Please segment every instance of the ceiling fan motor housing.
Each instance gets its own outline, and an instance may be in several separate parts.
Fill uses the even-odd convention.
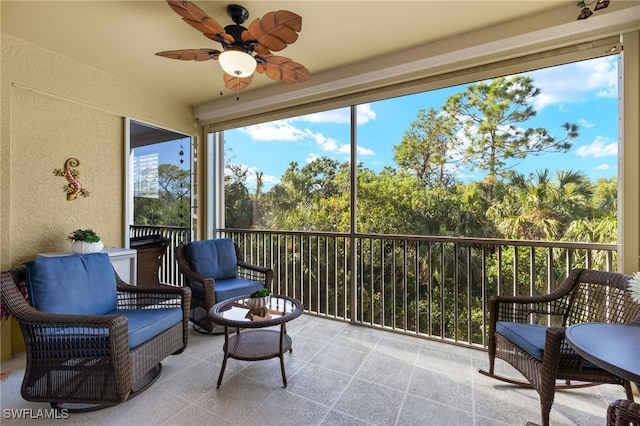
[[[225,32],[233,37],[235,41],[231,44],[227,43],[222,43],[226,51],[229,48],[236,48],[236,50],[242,50],[248,52],[253,51],[252,44],[248,43],[244,43],[242,40],[242,33],[247,29],[240,25],[236,24],[232,24],[225,27]]]
[[[246,21],[249,17],[249,14],[246,8],[236,4],[231,4],[227,6],[227,14],[232,20],[235,24],[240,25]]]

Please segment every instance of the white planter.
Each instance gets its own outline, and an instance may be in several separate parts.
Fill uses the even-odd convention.
[[[71,246],[71,250],[73,253],[82,254],[98,252],[102,251],[103,247],[103,243],[100,241],[94,243],[81,241],[74,241]]]

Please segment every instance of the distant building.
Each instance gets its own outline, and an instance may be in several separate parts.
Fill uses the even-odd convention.
[[[158,154],[148,154],[150,155],[136,156],[134,158],[134,197],[151,198],[158,198]]]

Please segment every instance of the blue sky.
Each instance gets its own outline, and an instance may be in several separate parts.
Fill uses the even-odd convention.
[[[592,179],[617,176],[618,152],[618,56],[615,55],[526,73],[542,91],[533,103],[538,115],[526,123],[526,127],[543,127],[558,139],[564,138],[563,122],[579,124],[579,136],[573,142],[572,148],[568,153],[532,156],[519,163],[515,170],[526,174],[546,168],[553,170],[582,170]],[[316,158],[326,156],[341,161],[349,160],[349,109],[345,108],[251,126],[225,132],[226,146],[231,148],[232,162],[242,164],[255,171],[263,172],[266,189],[277,182],[291,161],[297,161],[301,167]],[[358,161],[377,172],[385,166],[398,167],[393,160],[393,146],[399,144],[405,132],[416,118],[419,109],[432,107],[438,110],[450,95],[463,90],[465,85],[448,88],[358,106]],[[466,181],[483,178],[481,173],[464,170],[459,172],[459,178]]]
[[[522,126],[545,128],[559,140],[564,137],[563,122],[579,124],[579,136],[573,142],[573,146],[568,153],[531,156],[518,164],[515,170],[526,174],[546,168],[552,170],[582,170],[592,179],[617,176],[618,168],[618,55],[589,60],[526,73],[542,92],[533,102],[538,115]],[[226,147],[231,149],[229,161],[246,166],[251,170],[262,172],[266,191],[277,182],[293,160],[301,167],[319,157],[325,156],[341,161],[349,161],[349,108],[343,108],[246,127],[225,132]],[[419,109],[432,107],[439,110],[449,96],[463,90],[464,85],[366,104],[358,105],[358,161],[377,172],[385,166],[398,167],[393,160],[393,146],[399,144],[405,132],[416,118]],[[464,181],[481,179],[483,174],[466,170],[458,171],[458,178]],[[171,148],[166,154],[161,150],[160,162],[174,162],[178,157]],[[253,187],[255,180],[252,174],[248,184]]]

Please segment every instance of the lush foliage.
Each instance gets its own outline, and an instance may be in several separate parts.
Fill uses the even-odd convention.
[[[527,128],[526,124],[536,113],[530,103],[540,92],[528,77],[516,76],[471,84],[462,92],[452,95],[440,109],[419,110],[416,118],[394,149],[394,158],[399,168],[388,167],[377,173],[358,164],[357,171],[357,229],[359,233],[456,236],[565,241],[615,242],[617,238],[617,180],[613,179],[593,182],[581,171],[557,171],[541,170],[528,176],[513,170],[511,161],[551,152],[567,152],[578,133],[578,126],[570,123],[563,124],[564,138],[557,140],[544,128]],[[226,224],[228,228],[350,232],[350,164],[323,157],[303,166],[293,161],[273,188],[263,194],[259,174],[257,190],[252,195],[247,183],[248,169],[235,165],[228,170],[225,188]],[[485,172],[484,179],[463,183],[457,177],[462,166]]]
[[[134,224],[139,225],[159,225],[185,227],[190,227],[190,178],[189,171],[182,169],[175,165],[169,164],[161,164],[158,168],[158,181],[159,191],[157,198],[135,197],[134,202]]]
[[[447,99],[441,109],[418,110],[416,119],[393,150],[397,168],[388,167],[379,172],[357,165],[356,227],[359,234],[458,236],[521,240],[539,240],[613,243],[617,241],[617,179],[591,181],[582,171],[571,170],[551,172],[543,169],[526,176],[511,167],[519,160],[551,152],[567,152],[578,135],[578,125],[564,123],[562,139],[553,138],[547,129],[525,127],[536,112],[529,102],[540,93],[529,78],[518,76],[477,83]],[[358,307],[349,306],[351,270],[347,239],[318,237],[303,241],[302,235],[299,242],[293,237],[277,247],[277,264],[286,276],[297,276],[308,285],[306,307],[332,315],[341,310],[373,323],[415,330],[433,335],[482,342],[488,296],[507,291],[511,294],[545,293],[550,284],[562,281],[568,256],[596,267],[607,260],[566,250],[546,251],[517,246],[488,248],[454,243],[415,242],[363,238],[358,247]],[[351,164],[324,157],[302,166],[293,161],[275,186],[264,193],[260,173],[254,194],[248,184],[249,168],[228,164],[225,184],[226,228],[308,231],[350,232]],[[457,178],[463,168],[485,173],[481,180],[463,182]],[[292,288],[291,294],[304,293],[300,288]],[[554,267],[550,272],[546,265],[551,258]]]
[[[82,241],[91,243],[95,243],[100,241],[100,237],[91,229],[77,229],[71,233],[68,237],[69,240],[74,241]]]
[[[260,298],[269,296],[271,293],[269,289],[265,288],[258,290],[251,294],[250,297],[253,298]]]

